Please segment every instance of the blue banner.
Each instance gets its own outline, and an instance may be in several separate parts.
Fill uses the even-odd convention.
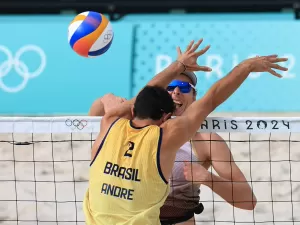
[[[21,16],[19,17],[1,17],[0,24],[1,31],[0,44],[0,113],[9,115],[66,114],[87,114],[92,103],[95,99],[109,92],[128,98],[130,97],[131,83],[130,77],[131,73],[131,64],[132,46],[127,43],[132,43],[132,24],[128,23],[116,23],[112,24],[115,35],[114,41],[109,51],[105,54],[97,58],[84,58],[77,55],[69,46],[67,38],[68,26],[73,18],[72,16]]]
[[[300,83],[300,79],[298,75],[300,54],[297,35],[300,25],[298,21],[294,20],[292,14],[247,14],[234,15],[229,14],[220,16],[212,15],[145,15],[127,16],[120,21],[111,23],[115,34],[113,43],[108,52],[97,58],[83,58],[73,52],[67,41],[67,35],[68,25],[74,16],[1,16],[0,26],[2,31],[0,39],[0,114],[11,115],[44,115],[81,114],[86,115],[93,101],[97,98],[107,93],[112,93],[127,98],[132,97],[155,75],[176,59],[176,45],[184,49],[189,41],[204,38],[203,48],[206,44],[211,44],[211,49],[200,59],[199,63],[212,67],[213,71],[209,73],[197,73],[199,80],[197,87],[199,99],[211,85],[224,76],[236,65],[244,59],[258,55],[276,54],[289,57],[289,62],[281,64],[289,68],[288,72],[280,73],[284,76],[282,80],[265,73],[252,73],[244,84],[223,104],[215,111],[222,112],[295,112],[300,111],[300,104],[296,104],[300,94],[296,91]]]
[[[184,50],[189,42],[204,37],[203,47],[211,43],[211,48],[199,61],[200,64],[209,66],[214,70],[209,73],[197,73],[199,80],[197,87],[199,99],[208,89],[211,85],[224,76],[237,64],[247,58],[259,55],[267,55],[276,53],[280,56],[289,57],[289,62],[280,64],[289,68],[289,72],[281,72],[283,78],[279,79],[269,74],[263,73],[255,73],[251,74],[244,84],[234,93],[232,97],[218,108],[216,112],[291,112],[300,111],[300,104],[297,103],[300,96],[300,92],[297,92],[300,84],[300,77],[297,73],[300,69],[300,65],[297,63],[300,59],[300,48],[297,48],[299,41],[297,33],[300,29],[300,22],[291,20],[272,21],[264,20],[260,21],[252,20],[225,20],[220,21],[212,20],[205,20],[204,22],[201,18],[194,17],[192,21],[188,21],[140,22],[136,32],[135,58],[134,83],[136,84],[133,93],[137,93],[140,88],[144,85],[145,81],[150,79],[155,74],[159,72],[176,59],[176,46],[180,46]]]

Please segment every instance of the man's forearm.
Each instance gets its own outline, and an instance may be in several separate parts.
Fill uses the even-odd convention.
[[[256,204],[256,198],[251,189],[248,183],[246,182],[233,181],[222,178],[211,173],[211,181],[201,183],[207,186],[229,203],[234,206],[243,209],[249,210],[253,210]]]
[[[132,104],[128,102],[124,103],[122,103],[121,107],[118,107],[118,111],[115,113],[120,117],[126,118],[128,119],[132,119],[131,108],[132,110]]]
[[[203,121],[203,119],[213,111],[221,104],[232,95],[245,80],[251,72],[251,66],[247,63],[242,63],[237,66],[226,76],[215,83],[207,92],[204,97],[197,101],[187,108],[183,115],[188,116],[190,121],[189,130],[192,133],[196,132],[199,127]]]
[[[241,63],[232,70],[228,75],[221,79],[212,86],[208,92],[207,95],[211,96],[213,109],[214,109],[224,102],[226,100],[236,91],[249,75],[251,72],[251,68],[249,64],[247,63]]]

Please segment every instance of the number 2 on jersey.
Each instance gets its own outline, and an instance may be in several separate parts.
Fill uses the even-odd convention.
[[[129,142],[128,146],[129,146],[128,150],[125,152],[124,156],[128,157],[132,157],[132,152],[134,148],[134,143],[130,141]]]

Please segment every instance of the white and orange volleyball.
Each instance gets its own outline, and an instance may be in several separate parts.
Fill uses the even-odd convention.
[[[101,55],[105,53],[110,47],[112,43],[114,35],[112,27],[110,22],[105,16],[100,13],[90,11],[86,11],[77,15],[70,24],[68,30],[68,40],[71,47],[75,52],[81,56],[86,57],[96,57]]]

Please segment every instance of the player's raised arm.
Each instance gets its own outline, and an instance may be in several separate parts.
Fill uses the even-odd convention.
[[[205,66],[201,66],[197,64],[197,59],[202,55],[206,53],[211,46],[207,46],[200,51],[196,51],[204,39],[200,39],[197,43],[194,44],[194,41],[191,41],[189,45],[187,46],[186,51],[182,53],[179,47],[177,49],[178,57],[176,61],[174,62],[161,72],[156,75],[151,81],[147,83],[147,86],[157,86],[161,87],[166,88],[173,79],[180,74],[185,71],[211,71],[210,67]],[[121,104],[109,111],[105,113],[105,120],[109,118],[110,121],[114,121],[116,117],[123,117],[126,113],[127,118],[131,112],[129,105],[133,105],[136,99],[134,98]]]
[[[226,76],[215,83],[208,91],[202,99],[196,101],[190,105],[183,115],[169,121],[165,125],[165,134],[166,142],[170,143],[170,147],[175,151],[183,144],[193,136],[199,128],[206,117],[216,108],[233,94],[245,80],[251,72],[268,72],[277,77],[283,77],[272,69],[277,69],[283,71],[287,71],[287,69],[277,64],[279,62],[287,61],[287,58],[278,58],[277,55],[270,55],[272,56],[257,57],[245,60],[237,66]]]
[[[210,45],[207,46],[199,51],[196,52],[196,51],[203,41],[201,38],[198,42],[194,43],[194,41],[191,41],[187,47],[185,52],[183,54],[181,51],[179,47],[177,47],[177,49],[178,57],[176,61],[171,64],[165,69],[153,77],[146,85],[147,86],[157,86],[161,87],[166,88],[172,80],[186,70],[195,72],[196,71],[200,71],[207,72],[211,71],[211,68],[206,66],[199,66],[196,62],[198,58],[199,57],[204,54],[209,50],[210,46]],[[129,100],[132,103],[136,102],[135,101],[135,96],[133,99]]]

